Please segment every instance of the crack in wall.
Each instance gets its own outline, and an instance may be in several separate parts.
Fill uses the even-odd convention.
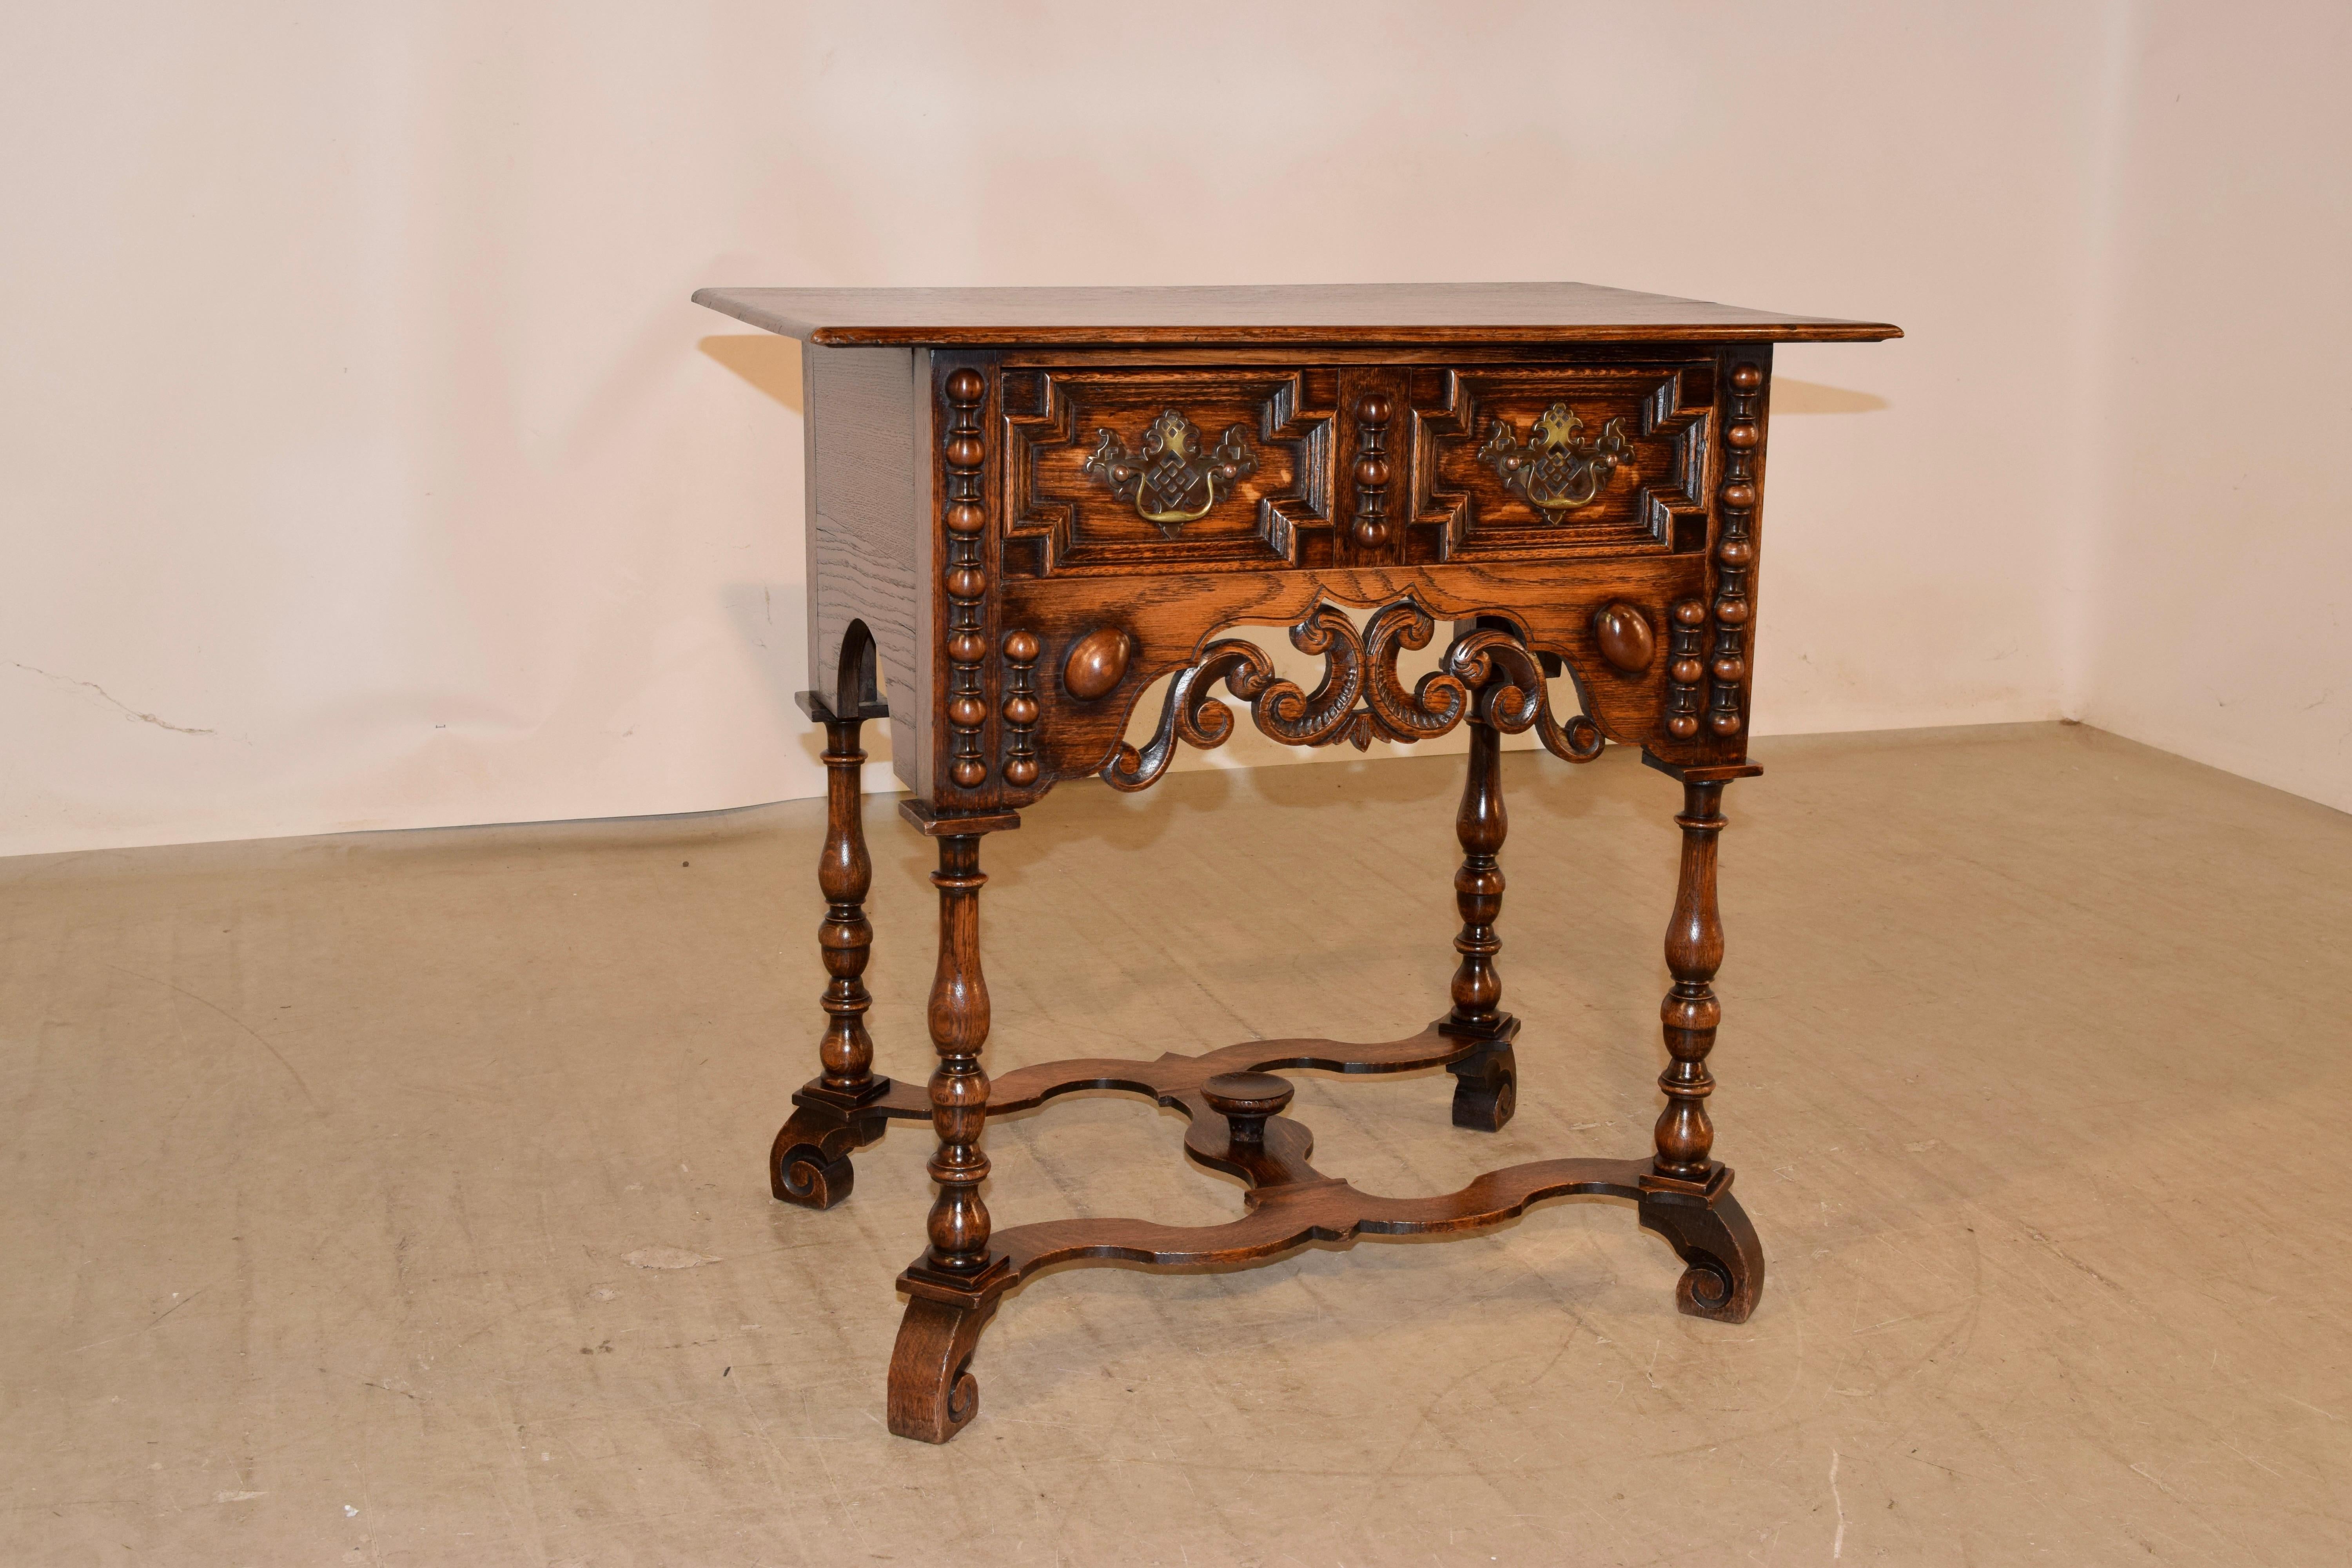
[[[67,677],[17,661],[13,661],[17,668],[63,684],[82,687],[95,693],[118,710],[130,720],[145,723],[177,733],[202,736],[216,734],[213,729],[184,727],[163,720],[155,713],[140,711],[124,703],[96,683]]]

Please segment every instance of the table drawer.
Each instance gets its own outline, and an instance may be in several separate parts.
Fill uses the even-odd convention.
[[[1434,536],[1433,554],[1439,560],[1538,560],[1704,549],[1714,364],[1703,360],[1689,363],[1421,368],[1411,373],[1412,514],[1415,532]]]
[[[1080,367],[1005,370],[1003,384],[1006,571],[1013,576],[1171,570],[1260,569],[1297,563],[1300,531],[1328,527],[1335,371],[1311,368]]]

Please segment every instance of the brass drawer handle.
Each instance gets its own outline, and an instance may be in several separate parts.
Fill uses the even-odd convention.
[[[1140,453],[1132,450],[1108,428],[1097,428],[1098,446],[1086,460],[1082,471],[1101,480],[1118,499],[1133,502],[1142,519],[1156,525],[1171,539],[1183,525],[1205,516],[1221,500],[1230,497],[1234,481],[1256,472],[1257,459],[1247,445],[1245,426],[1236,425],[1227,429],[1215,447],[1202,453],[1201,431],[1177,409],[1166,409],[1142,436]]]
[[[1476,456],[1492,466],[1507,488],[1543,512],[1555,516],[1593,502],[1621,466],[1631,471],[1633,450],[1622,431],[1621,418],[1610,418],[1597,441],[1587,444],[1579,435],[1584,423],[1563,403],[1555,403],[1536,421],[1528,440],[1523,444],[1514,425],[1499,417]]]

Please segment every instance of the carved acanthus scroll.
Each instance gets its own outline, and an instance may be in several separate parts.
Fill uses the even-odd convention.
[[[1123,743],[1100,775],[1116,788],[1145,789],[1167,770],[1180,740],[1204,750],[1223,745],[1234,731],[1233,710],[1210,694],[1217,682],[1247,704],[1260,731],[1285,744],[1317,746],[1347,742],[1364,750],[1375,737],[1407,743],[1439,738],[1473,713],[1506,734],[1535,730],[1547,749],[1572,763],[1598,758],[1605,742],[1596,724],[1580,712],[1563,725],[1554,718],[1539,657],[1511,631],[1482,626],[1451,643],[1437,668],[1407,689],[1397,668],[1401,652],[1429,646],[1436,618],[1411,595],[1377,608],[1360,632],[1339,606],[1323,601],[1289,631],[1294,647],[1326,659],[1324,676],[1311,693],[1276,673],[1270,656],[1254,642],[1230,637],[1212,643],[1172,679],[1155,733],[1141,749]]]

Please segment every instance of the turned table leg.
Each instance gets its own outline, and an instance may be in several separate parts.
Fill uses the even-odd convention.
[[[1451,987],[1452,1009],[1442,1027],[1448,1035],[1490,1037],[1501,1030],[1508,1017],[1499,1010],[1501,985],[1495,961],[1501,945],[1496,928],[1505,884],[1497,858],[1508,827],[1501,786],[1500,731],[1475,717],[1469,723],[1468,765],[1455,826],[1465,858],[1454,881],[1462,925],[1454,945],[1461,956]],[[1516,1101],[1516,1058],[1508,1039],[1481,1048],[1448,1067],[1457,1080],[1451,1116],[1455,1126],[1496,1131],[1512,1117]]]
[[[871,886],[872,863],[863,832],[861,720],[833,715],[818,710],[827,732],[827,833],[819,866],[819,886],[828,904],[818,938],[829,981],[820,1002],[829,1019],[820,1047],[821,1075],[794,1098],[798,1109],[777,1135],[769,1158],[772,1190],[777,1199],[823,1210],[846,1198],[855,1180],[848,1152],[879,1135],[880,1121],[854,1113],[886,1091],[889,1082],[872,1074],[873,1046],[864,1020],[872,1002],[862,978],[869,959],[873,933],[863,906]]]
[[[990,1027],[990,1006],[979,951],[979,893],[986,879],[978,866],[980,836],[941,837],[940,868],[930,879],[940,892],[938,965],[928,1009],[929,1032],[940,1061],[928,1086],[932,1119],[940,1146],[928,1169],[940,1187],[928,1225],[929,1245],[923,1267],[948,1276],[976,1276],[987,1267],[990,1216],[977,1191],[991,1169],[980,1144],[991,1085],[979,1058]]]
[[[978,1406],[977,1384],[967,1368],[973,1346],[1009,1278],[1005,1259],[990,1256],[991,1219],[978,1191],[991,1166],[980,1145],[991,1086],[979,1057],[990,1027],[990,1006],[979,952],[979,835],[940,836],[940,866],[931,878],[940,895],[938,967],[927,1013],[929,1033],[940,1059],[928,1090],[939,1147],[928,1168],[939,1189],[928,1223],[929,1247],[899,1281],[911,1296],[890,1366],[887,1411],[889,1430],[900,1436],[944,1443],[971,1420]]]
[[[1685,780],[1684,811],[1675,817],[1683,837],[1677,897],[1664,946],[1674,981],[1660,1011],[1670,1063],[1658,1080],[1668,1100],[1655,1126],[1655,1154],[1641,1206],[1641,1223],[1666,1237],[1689,1266],[1677,1289],[1684,1311],[1738,1323],[1752,1312],[1762,1281],[1764,1259],[1753,1228],[1728,1190],[1730,1172],[1709,1159],[1715,1132],[1705,1104],[1715,1085],[1706,1064],[1719,1026],[1720,1007],[1710,984],[1723,959],[1724,941],[1717,897],[1717,839],[1727,823],[1720,810],[1724,781]]]
[[[1676,903],[1665,941],[1665,957],[1675,982],[1661,1006],[1664,1038],[1672,1061],[1658,1080],[1669,1101],[1655,1125],[1655,1170],[1663,1176],[1702,1182],[1709,1175],[1713,1130],[1705,1104],[1715,1085],[1706,1063],[1720,1023],[1720,1006],[1710,984],[1723,957],[1724,941],[1717,898],[1717,838],[1727,821],[1720,814],[1722,782],[1685,783],[1685,810],[1675,818],[1684,835]]]
[[[873,1045],[864,1019],[873,1002],[862,978],[870,956],[872,929],[863,906],[871,887],[872,865],[862,826],[862,767],[867,757],[858,745],[860,724],[856,719],[827,721],[828,745],[824,758],[827,770],[828,833],[820,862],[819,883],[828,907],[818,938],[830,980],[820,1002],[829,1019],[820,1047],[823,1084],[829,1089],[854,1096],[872,1084]]]

